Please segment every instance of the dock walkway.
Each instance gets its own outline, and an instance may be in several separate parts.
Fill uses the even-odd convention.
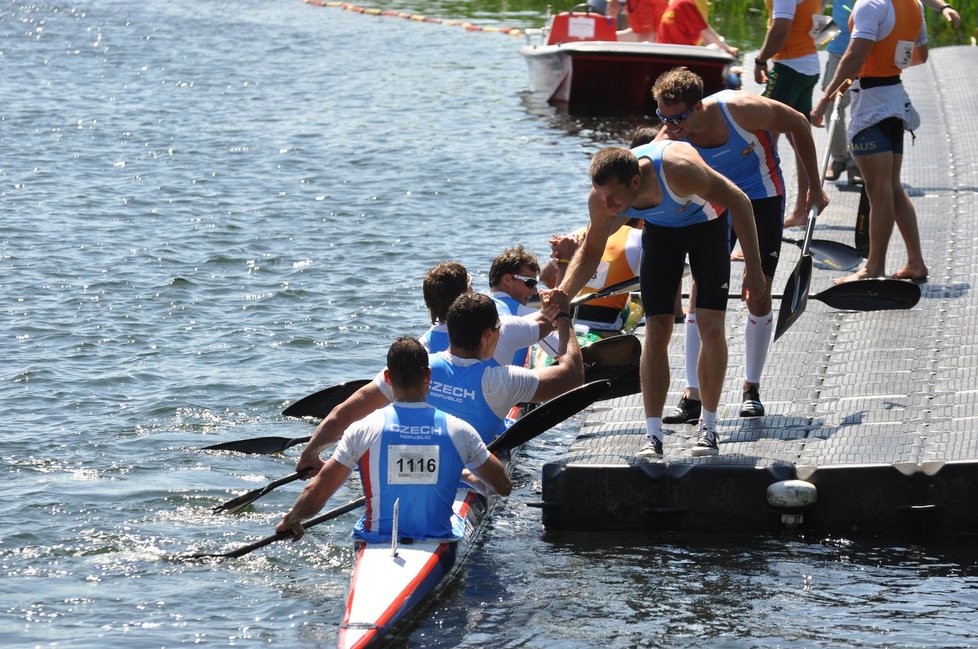
[[[644,415],[639,395],[602,403],[594,409],[567,454],[543,467],[543,523],[548,530],[671,529],[691,532],[774,529],[797,518],[782,518],[783,513],[803,514],[801,525],[808,529],[843,531],[924,531],[945,534],[978,534],[978,297],[972,285],[978,273],[978,78],[978,47],[955,47],[932,50],[928,64],[907,70],[903,78],[923,121],[914,141],[906,136],[903,179],[917,210],[924,253],[931,273],[918,305],[910,311],[842,312],[810,300],[804,314],[771,348],[760,393],[768,415],[755,419],[739,418],[744,356],[744,306],[732,301],[728,315],[729,365],[719,414],[720,456],[692,459],[688,450],[697,440],[694,426],[667,426],[664,459],[651,461],[634,457],[644,440]],[[853,244],[858,188],[826,184],[832,203],[819,219],[815,237]],[[806,480],[817,488],[817,502],[794,513],[768,504],[767,486],[788,479]],[[677,325],[670,355],[672,378],[666,411],[678,400],[684,386],[682,327]],[[798,247],[785,243],[774,287],[780,293],[800,254]],[[886,269],[893,273],[906,259],[903,242],[895,228]],[[826,288],[840,273],[814,269],[810,294]],[[788,187],[794,187],[794,155],[783,141],[781,151]],[[820,157],[826,129],[816,129]]]

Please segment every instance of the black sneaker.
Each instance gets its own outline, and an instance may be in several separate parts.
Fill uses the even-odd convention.
[[[714,456],[718,455],[719,451],[718,446],[718,436],[715,430],[711,430],[703,427],[699,439],[694,447],[690,450],[692,457]]]
[[[743,401],[740,413],[740,417],[759,417],[765,415],[765,410],[759,398],[758,386],[752,385],[749,389],[743,392]]]
[[[653,436],[636,454],[637,457],[663,457],[663,445],[661,439]]]
[[[662,422],[668,424],[685,424],[696,423],[700,420],[702,406],[701,401],[689,398],[683,396],[678,404],[669,415],[663,418]]]

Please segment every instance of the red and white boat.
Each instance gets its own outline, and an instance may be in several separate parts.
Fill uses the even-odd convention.
[[[531,42],[519,49],[528,65],[532,90],[543,95],[552,104],[565,105],[573,112],[599,114],[654,114],[655,106],[650,89],[659,75],[677,66],[685,66],[703,77],[705,95],[727,88],[727,78],[735,59],[725,52],[709,47],[636,42],[618,42],[614,20],[597,12],[559,12],[548,18],[545,28],[527,31],[527,39],[538,38],[539,42]]]
[[[349,587],[344,615],[339,630],[339,649],[359,649],[370,646],[388,634],[398,623],[407,621],[454,579],[494,504],[496,497],[487,498],[471,490],[458,489],[453,509],[464,523],[465,531],[462,540],[451,542],[424,541],[400,544],[393,548],[391,543],[369,543],[357,541],[355,545],[355,563]]]

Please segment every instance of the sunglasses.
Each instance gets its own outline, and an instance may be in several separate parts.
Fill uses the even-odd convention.
[[[499,331],[501,328],[501,321],[499,320],[498,319],[493,327],[493,328],[495,331]]]
[[[527,277],[517,274],[513,274],[514,278],[523,282],[528,289],[533,289],[538,283],[538,279],[531,277]]]
[[[657,107],[655,111],[657,116],[664,124],[673,125],[678,125],[687,118],[692,111],[695,105],[689,107],[683,112],[677,115],[667,116],[660,112],[660,111]]]

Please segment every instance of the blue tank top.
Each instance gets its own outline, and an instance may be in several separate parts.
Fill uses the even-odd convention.
[[[497,307],[499,317],[506,315],[513,316],[518,316],[520,304],[516,299],[508,295],[504,296],[491,296]],[[526,367],[529,348],[521,348],[515,352],[511,364],[520,367]]]
[[[505,429],[503,419],[495,414],[483,396],[481,386],[483,374],[487,368],[499,366],[495,360],[480,361],[467,366],[454,366],[442,353],[428,357],[431,371],[431,381],[427,401],[436,408],[463,420],[473,426],[487,445]]]
[[[394,503],[398,500],[398,537],[403,538],[454,538],[452,522],[452,506],[463,467],[463,462],[449,434],[445,413],[433,408],[402,408],[393,403],[384,409],[385,422],[379,445],[379,475],[370,475],[368,453],[360,461],[360,474],[369,502],[368,509],[379,523],[378,529],[367,530],[367,517],[362,517],[354,527],[353,537],[371,542],[390,542],[392,532]]]
[[[726,99],[732,91],[724,90],[708,97],[715,100],[726,123],[729,136],[727,143],[717,147],[702,147],[690,142],[708,165],[735,184],[752,200],[780,196],[784,196],[784,182],[780,166],[780,159],[771,133],[763,130],[752,132],[743,129],[731,117]]]
[[[422,345],[431,355],[448,349],[449,345],[449,340],[448,333],[440,328],[433,327],[426,332],[419,340]]]
[[[718,218],[724,210],[695,195],[683,197],[678,196],[667,183],[662,171],[662,157],[665,149],[674,144],[674,141],[654,141],[631,150],[637,158],[647,158],[652,162],[654,171],[663,190],[663,201],[655,206],[641,209],[630,207],[620,214],[633,218],[641,218],[653,225],[665,227],[676,228],[702,223]]]

